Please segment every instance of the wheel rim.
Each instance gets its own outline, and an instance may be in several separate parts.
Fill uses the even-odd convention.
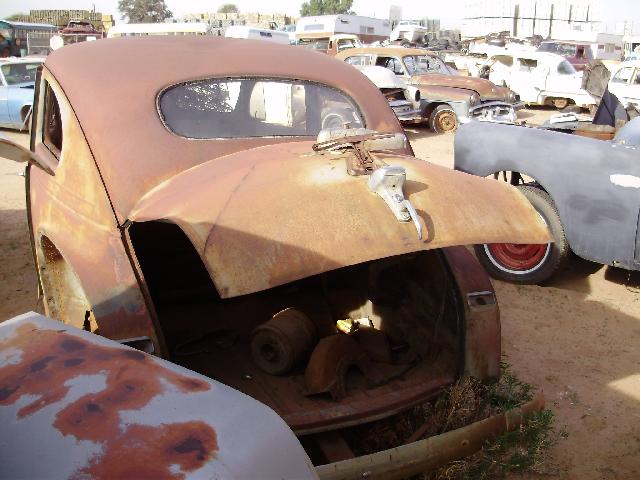
[[[493,264],[501,270],[509,273],[520,274],[525,274],[536,270],[546,259],[550,253],[551,244],[515,244],[504,243],[500,244],[492,244],[483,246],[487,255]]]
[[[567,107],[569,102],[565,99],[557,99],[559,100],[554,100],[554,106],[558,109],[562,109]]]
[[[451,131],[455,129],[457,124],[456,117],[454,112],[448,111],[443,111],[438,114],[435,120],[436,125],[439,130],[445,132]]]

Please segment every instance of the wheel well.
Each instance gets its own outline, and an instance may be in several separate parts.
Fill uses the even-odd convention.
[[[20,117],[22,122],[24,122],[31,109],[31,105],[25,105],[21,107],[20,112]]]
[[[424,110],[423,116],[425,117],[429,117],[437,107],[443,105],[451,107],[450,106],[450,105],[444,102],[435,102],[427,105]]]
[[[525,172],[521,172],[510,170],[500,170],[493,173],[487,176],[493,176],[494,179],[501,180],[509,183],[514,186],[521,185],[527,185],[532,186],[539,188],[547,193],[549,193],[545,186],[540,183],[536,178]]]
[[[71,266],[53,242],[43,234],[40,238],[40,246],[38,254],[39,275],[43,290],[45,313],[52,318],[85,330],[97,332],[97,325],[92,312],[92,308],[85,294],[78,277]]]

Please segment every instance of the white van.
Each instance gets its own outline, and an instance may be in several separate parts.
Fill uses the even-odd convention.
[[[290,42],[289,34],[287,32],[264,29],[248,26],[229,26],[225,32],[225,37],[232,38],[247,39],[264,40],[282,44],[289,44]]]

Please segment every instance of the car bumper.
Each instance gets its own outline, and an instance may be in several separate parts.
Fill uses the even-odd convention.
[[[518,407],[461,428],[395,448],[355,458],[316,467],[316,472],[321,480],[344,480],[368,478],[401,479],[432,470],[455,460],[463,458],[478,451],[486,441],[494,438],[503,433],[514,430],[524,423],[531,414],[544,409],[544,397],[541,390],[532,400]]]
[[[508,123],[512,124],[516,122],[517,118],[516,110],[512,104],[501,102],[487,102],[471,108],[467,119],[461,118],[461,123],[467,123],[470,121],[484,121],[498,123]]]
[[[401,123],[421,123],[425,120],[421,113],[420,109],[414,109],[411,102],[405,101],[391,101],[389,103],[396,116]]]

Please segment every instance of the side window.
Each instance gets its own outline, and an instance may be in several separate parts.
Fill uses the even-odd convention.
[[[629,79],[630,79],[633,72],[633,67],[624,67],[617,71],[616,73],[611,80],[614,83],[624,83],[624,84],[628,83]]]
[[[519,66],[518,70],[524,72],[530,72],[534,70],[537,66],[537,61],[532,59],[519,58]]]
[[[345,60],[348,64],[356,66],[367,66],[371,64],[370,58],[369,56],[365,56],[359,55],[361,56],[353,56],[349,57]]]
[[[45,88],[44,107],[43,132],[42,142],[50,150],[53,155],[59,159],[62,150],[63,132],[59,106],[58,101],[50,85],[47,83]]]
[[[497,56],[493,57],[495,62],[499,64],[501,64],[501,66],[510,67],[513,65],[513,57],[508,56],[504,56],[500,55],[502,56]]]
[[[403,75],[404,73],[400,60],[393,57],[378,57],[376,61],[376,66],[382,66],[392,71],[397,75]]]
[[[636,68],[634,76],[631,83],[636,85],[640,85],[640,68]]]

